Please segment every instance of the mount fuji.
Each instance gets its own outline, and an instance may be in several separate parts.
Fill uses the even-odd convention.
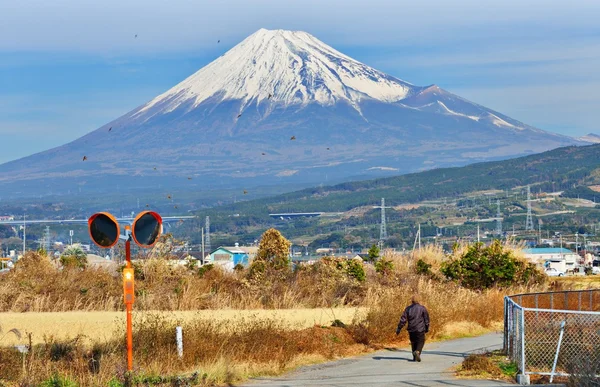
[[[566,145],[583,144],[579,140],[537,129],[444,90],[435,85],[420,87],[380,72],[337,51],[306,32],[261,29],[200,70],[169,90],[123,116],[68,144],[18,160],[0,165],[0,191],[39,194],[62,193],[83,187],[88,191],[101,191],[117,185],[122,189],[152,188],[158,185],[184,187],[194,178],[196,188],[235,187],[290,183],[305,185],[402,173],[535,153]]]

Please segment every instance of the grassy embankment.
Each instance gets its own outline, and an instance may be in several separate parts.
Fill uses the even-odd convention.
[[[227,274],[215,269],[201,274],[195,268],[170,268],[161,260],[150,261],[138,268],[136,310],[177,311],[173,314],[140,313],[134,325],[135,376],[137,381],[166,381],[155,375],[197,375],[196,383],[205,385],[230,383],[258,375],[275,375],[300,365],[356,354],[389,345],[401,345],[408,341],[405,333],[397,337],[394,333],[398,318],[412,293],[419,292],[431,315],[430,339],[440,339],[478,334],[498,328],[501,321],[504,294],[529,291],[528,287],[472,291],[441,279],[415,274],[414,262],[421,257],[431,264],[434,272],[445,257],[439,249],[430,247],[411,257],[388,255],[394,266],[384,273],[377,273],[372,265],[364,265],[366,277],[362,280],[332,260],[277,277],[256,279],[247,270]],[[31,352],[25,357],[8,347],[0,350],[1,378],[7,385],[36,385],[53,377],[71,380],[81,385],[118,385],[124,378],[124,328],[117,316],[105,329],[106,337],[92,335],[92,327],[86,337],[78,336],[83,326],[73,323],[69,335],[64,335],[46,312],[101,311],[123,315],[120,277],[101,270],[57,269],[41,257],[31,254],[12,272],[0,277],[0,310],[4,312],[37,312],[23,315],[36,320],[30,328],[5,323],[15,314],[0,314],[0,320],[5,330],[21,327],[24,344],[28,343],[28,333],[33,332]],[[175,349],[174,330],[178,324],[184,327],[184,357],[179,359]],[[41,330],[34,331],[36,325],[56,328],[45,336]],[[308,312],[282,310],[299,308],[318,309]],[[240,313],[234,309],[263,309]],[[4,345],[9,336],[0,337]]]

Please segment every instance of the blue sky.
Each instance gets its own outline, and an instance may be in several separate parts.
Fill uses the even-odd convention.
[[[86,133],[146,102],[190,75],[260,28],[305,30],[338,50],[380,70],[417,85],[437,84],[445,89],[531,125],[547,130],[577,136],[592,132],[600,133],[600,71],[600,1],[507,0],[469,1],[426,0],[422,1],[283,0],[269,1],[140,0],[89,2],[74,0],[3,0],[0,6],[0,163],[60,145]]]

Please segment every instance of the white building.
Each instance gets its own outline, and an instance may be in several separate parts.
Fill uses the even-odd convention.
[[[563,272],[574,269],[580,259],[579,255],[568,249],[564,248],[532,248],[523,250],[525,257],[532,261],[532,262],[541,266],[554,268]]]

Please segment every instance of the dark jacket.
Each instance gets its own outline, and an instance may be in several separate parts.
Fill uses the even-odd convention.
[[[429,318],[428,312],[426,308],[420,304],[414,303],[407,307],[404,311],[401,317],[400,321],[398,325],[398,330],[402,329],[407,322],[408,322],[407,332],[428,332],[430,323]]]

